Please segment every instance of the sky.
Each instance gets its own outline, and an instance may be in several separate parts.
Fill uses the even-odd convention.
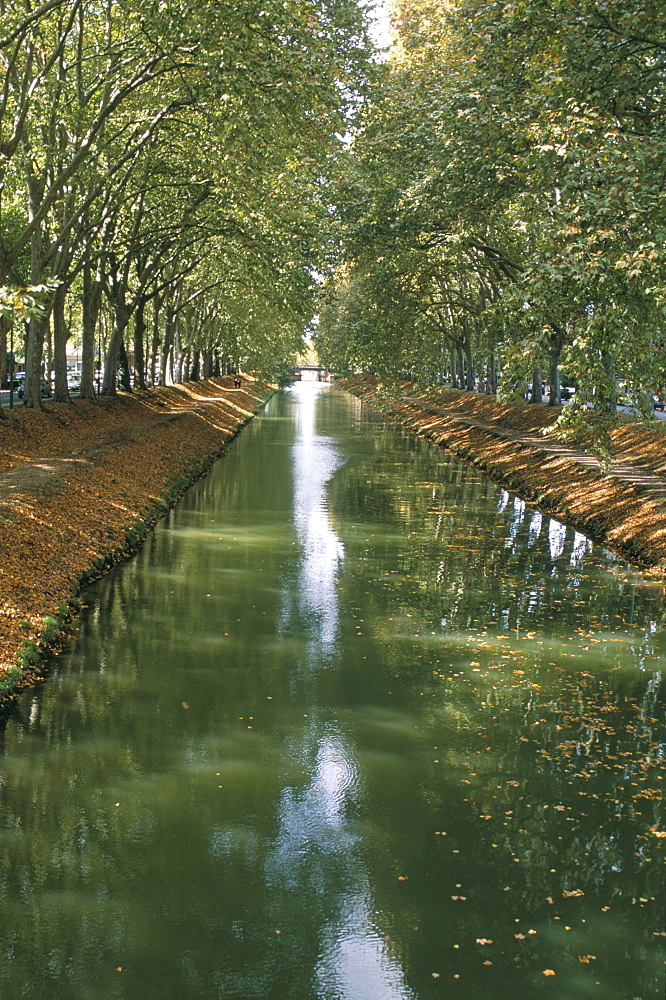
[[[375,27],[372,33],[375,43],[380,47],[388,47],[391,43],[390,25],[388,15],[386,11],[387,4],[386,0],[377,0],[374,13]]]

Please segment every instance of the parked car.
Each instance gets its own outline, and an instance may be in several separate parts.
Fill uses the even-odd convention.
[[[576,392],[576,388],[571,386],[560,386],[560,397],[562,401],[568,401],[574,396]]]
[[[666,402],[661,394],[653,394],[653,409],[659,409],[663,412],[665,408]]]
[[[49,380],[41,379],[41,397],[52,397],[52,388]],[[23,399],[25,394],[25,380],[18,386],[17,394],[20,399]]]

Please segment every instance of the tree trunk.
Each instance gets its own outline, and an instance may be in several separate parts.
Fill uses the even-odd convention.
[[[169,364],[176,327],[176,313],[173,302],[169,301],[166,314],[164,336],[160,357],[159,385],[164,386],[167,384],[167,371]]]
[[[70,334],[65,317],[65,304],[68,290],[64,283],[59,285],[55,292],[53,306],[53,356],[55,375],[54,397],[57,402],[69,402],[69,397],[67,381],[67,344]]]
[[[156,385],[156,377],[160,344],[160,322],[161,296],[156,296],[153,302],[153,311],[151,340],[149,370],[149,381],[151,386]]]
[[[561,405],[560,380],[559,368],[562,349],[564,344],[564,330],[551,323],[552,333],[550,337],[549,352],[549,382],[550,386],[549,403],[550,406]]]
[[[24,405],[34,408],[42,409],[41,394],[43,347],[46,332],[49,322],[48,316],[44,317],[34,317],[29,321],[26,349],[25,370]]]
[[[559,351],[551,351],[549,358],[549,383],[550,387],[549,400],[549,406],[561,405],[560,384],[559,366],[560,352]]]
[[[120,351],[121,346],[129,318],[126,302],[125,284],[121,282],[114,304],[112,333],[107,348],[104,364],[104,376],[102,388],[102,395],[115,395]]]
[[[93,279],[92,268],[86,264],[83,273],[82,337],[81,397],[92,402],[95,398],[95,369],[96,347],[95,337],[101,297],[101,283],[99,273]]]
[[[466,389],[472,392],[475,388],[475,378],[474,361],[471,341],[468,335],[466,335],[464,343],[464,350],[466,373]]]
[[[129,361],[123,338],[121,339],[118,352],[118,380],[122,388],[128,392],[132,391],[129,366]]]
[[[542,373],[541,368],[538,368],[533,371],[532,380],[532,389],[531,402],[535,404],[542,403],[543,399],[542,392]]]
[[[138,303],[135,317],[134,336],[134,386],[142,389],[146,389],[144,338],[146,329],[145,316],[145,300],[141,297]]]
[[[44,337],[48,320],[48,313],[42,317],[32,317],[28,323],[25,359],[25,370],[24,405],[35,408],[42,409],[41,395],[41,386]],[[31,282],[35,285],[43,284],[44,270],[41,231],[37,226],[31,239]],[[37,194],[30,185],[30,194],[31,216],[36,209]]]
[[[8,355],[7,334],[9,327],[8,321],[0,313],[0,387],[7,385],[8,371]]]
[[[606,414],[615,414],[617,410],[617,402],[618,398],[617,385],[615,373],[614,360],[608,349],[601,350],[601,361],[605,377],[605,385],[600,386],[600,391],[595,402],[595,408]],[[647,404],[650,410],[653,410],[652,398],[652,394],[648,391]]]
[[[457,368],[455,347],[453,345],[449,348],[450,366],[450,375],[451,383],[452,387],[457,387]]]
[[[496,394],[497,388],[497,379],[496,360],[494,351],[490,353],[488,360],[488,377],[487,392],[490,394]]]

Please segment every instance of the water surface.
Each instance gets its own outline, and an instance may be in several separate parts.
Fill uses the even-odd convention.
[[[664,662],[664,590],[586,539],[495,485],[470,466],[404,433],[336,389],[304,384],[276,397],[149,539],[139,555],[90,589],[78,636],[42,688],[24,696],[0,739],[0,997],[27,1000],[410,1000],[536,997],[662,1000],[664,993]]]

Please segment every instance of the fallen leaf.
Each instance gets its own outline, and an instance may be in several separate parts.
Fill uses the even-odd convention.
[[[547,970],[543,970],[542,974],[545,976],[554,976],[556,975],[555,971],[550,969],[545,969]]]

